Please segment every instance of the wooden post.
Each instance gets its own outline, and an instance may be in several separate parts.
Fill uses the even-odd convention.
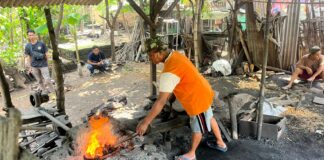
[[[9,112],[9,116],[10,117],[6,118],[0,116],[0,152],[0,159],[3,160],[17,160],[19,156],[20,151],[19,150],[18,139],[18,134],[20,130],[21,122],[21,116],[20,112],[16,109],[15,108],[11,108],[7,111]]]
[[[9,90],[9,86],[6,80],[2,67],[2,66],[0,62],[0,82],[1,94],[3,98],[3,110],[6,111],[10,108],[14,108],[14,105],[12,103]],[[8,116],[8,111],[7,114]]]
[[[77,66],[78,74],[81,78],[83,76],[81,63],[80,58],[78,44],[77,31],[77,29],[76,25],[73,25],[73,31],[74,29],[73,33],[73,37],[75,44],[75,52],[77,60]]]
[[[64,82],[60,59],[59,58],[59,53],[55,34],[51,16],[50,9],[48,8],[44,8],[45,15],[47,23],[47,25],[49,33],[50,40],[52,45],[53,53],[53,64],[55,73],[56,89],[56,101],[57,107],[59,112],[65,114],[65,105],[64,86]]]
[[[231,121],[232,137],[234,139],[238,139],[237,123],[237,112],[235,107],[233,106],[231,101],[232,97],[228,97],[230,98],[226,101],[228,101],[230,116]]]
[[[267,5],[266,23],[264,37],[264,47],[265,51],[263,56],[262,75],[261,80],[261,84],[259,100],[258,120],[257,139],[258,140],[262,139],[261,138],[262,132],[263,114],[263,104],[265,100],[264,94],[265,86],[266,68],[267,67],[268,53],[269,39],[268,41],[269,29],[269,22],[271,7],[271,0],[268,0]]]
[[[232,26],[230,34],[229,32],[230,39],[228,47],[228,53],[230,56],[230,58],[233,54],[234,40],[236,36],[236,32],[237,20],[237,11],[239,8],[238,1],[240,0],[235,0],[234,9],[232,5],[229,1],[228,1],[231,6],[232,10],[232,24],[231,22]]]

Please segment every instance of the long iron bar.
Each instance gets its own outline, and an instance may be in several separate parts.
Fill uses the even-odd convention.
[[[262,72],[261,83],[260,95],[259,100],[260,100],[259,103],[258,122],[257,139],[260,140],[261,138],[262,131],[263,115],[263,105],[265,98],[264,96],[265,84],[266,71],[268,56],[268,48],[269,42],[268,38],[269,32],[269,22],[271,6],[271,0],[268,0],[267,7],[266,22],[264,38],[264,44],[265,52],[263,58]]]
[[[56,118],[44,111],[40,109],[38,109],[38,112],[49,119],[54,123],[61,127],[62,128],[66,131],[70,130],[71,129],[60,121],[56,119]]]

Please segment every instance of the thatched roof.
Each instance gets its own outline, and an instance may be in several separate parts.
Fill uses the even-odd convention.
[[[99,4],[102,0],[0,0],[0,7],[15,7],[32,6],[43,6],[58,5],[62,3],[66,4],[75,5],[95,5]]]

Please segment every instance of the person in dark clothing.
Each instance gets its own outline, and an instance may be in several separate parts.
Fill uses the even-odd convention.
[[[55,90],[54,89],[50,75],[48,65],[48,49],[44,43],[37,40],[37,36],[33,30],[28,30],[27,32],[28,38],[30,42],[26,44],[25,49],[25,54],[27,57],[28,62],[27,67],[29,67],[29,73],[31,73],[35,76],[36,80],[37,80],[38,86],[37,90],[41,90],[47,92],[52,92]]]
[[[92,52],[89,53],[87,63],[87,68],[89,69],[90,73],[90,75],[92,75],[94,74],[94,70],[97,69],[101,72],[105,72],[106,71],[108,66],[109,66],[109,61],[105,58],[104,54],[100,52],[100,50],[98,46],[94,46],[92,49]]]

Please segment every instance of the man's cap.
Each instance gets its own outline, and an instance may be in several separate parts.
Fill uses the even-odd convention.
[[[318,46],[314,46],[310,48],[309,51],[311,54],[315,53],[321,50],[322,49]]]
[[[166,44],[162,41],[160,37],[157,36],[157,37],[147,39],[145,42],[145,50],[148,54],[149,53],[153,50],[159,51],[164,50],[166,50],[168,48]]]

